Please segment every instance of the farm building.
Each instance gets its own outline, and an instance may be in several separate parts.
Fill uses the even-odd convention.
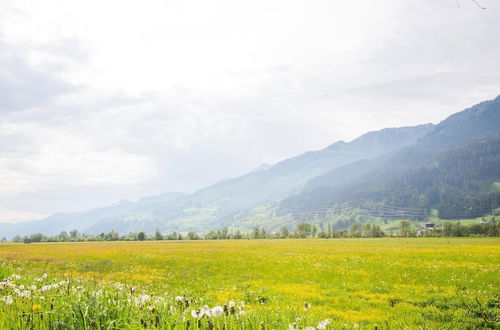
[[[426,223],[424,227],[421,227],[417,228],[417,234],[419,235],[423,235],[423,234],[436,231],[437,232],[441,232],[442,230],[442,225],[437,225],[436,227],[435,223],[429,221],[429,222]]]

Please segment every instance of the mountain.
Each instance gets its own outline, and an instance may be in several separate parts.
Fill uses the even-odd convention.
[[[88,229],[107,219],[125,215],[131,213],[136,213],[152,207],[157,204],[175,201],[187,194],[176,192],[171,192],[143,198],[135,202],[124,200],[109,206],[82,212],[66,213],[60,213],[53,215],[41,220],[9,224],[0,224],[0,237],[5,237],[9,238],[18,235],[26,235],[40,232],[49,235],[54,235],[58,234],[62,231],[69,231],[75,229],[86,233]]]
[[[362,159],[369,158],[410,145],[427,134],[434,128],[432,124],[409,127],[385,129],[381,131],[368,133],[349,143],[340,142],[318,151],[308,152],[299,156],[282,161],[273,166],[254,171],[234,179],[228,179],[171,203],[157,204],[146,213],[131,213],[126,216],[117,217],[103,221],[90,228],[91,232],[96,232],[100,230],[110,230],[118,228],[123,232],[141,230],[151,231],[154,227],[164,231],[206,231],[233,224],[238,219],[234,217],[247,209],[272,201],[280,200],[295,192],[300,191],[309,180],[330,170]]]
[[[350,142],[339,141],[321,150],[308,152],[272,165],[263,165],[251,172],[237,178],[228,179],[188,195],[179,194],[154,196],[135,202],[124,202],[92,211],[55,215],[42,220],[25,224],[0,225],[0,237],[38,232],[55,234],[62,230],[77,229],[92,235],[113,230],[123,233],[138,231],[186,232],[191,230],[202,232],[219,229],[225,226],[247,230],[260,226],[270,230],[303,221],[324,222],[335,218],[339,226],[345,226],[354,221],[366,222],[375,219],[426,219],[432,209],[438,209],[438,215],[444,219],[475,217],[489,212],[500,204],[500,96],[493,100],[484,102],[448,117],[437,125],[428,124],[411,127],[390,128],[368,133]]]
[[[424,137],[414,144],[391,153],[369,160],[357,162],[328,172],[309,181],[301,192],[288,197],[280,203],[280,213],[307,220],[322,218],[327,218],[335,208],[341,207],[341,211],[364,210],[367,215],[385,218],[405,218],[423,219],[428,216],[431,208],[437,209],[440,217],[444,219],[471,218],[487,214],[500,205],[500,194],[495,183],[500,181],[500,96],[495,99],[479,104],[449,117],[440,123]]]
[[[151,232],[158,228],[164,232],[178,231],[183,232],[191,230],[202,232],[233,224],[244,211],[263,204],[280,200],[302,189],[312,179],[336,168],[364,159],[369,159],[411,145],[433,130],[433,124],[427,124],[412,127],[390,128],[368,133],[348,143],[340,141],[322,150],[309,152],[280,162],[272,166],[266,165],[238,178],[228,179],[189,195],[173,199],[162,200],[145,205],[141,204],[126,205],[73,214],[59,214],[37,222],[12,226],[6,230],[0,224],[0,231],[8,235],[40,232],[52,234],[62,230],[76,229],[93,234],[114,230],[123,233],[142,230]]]

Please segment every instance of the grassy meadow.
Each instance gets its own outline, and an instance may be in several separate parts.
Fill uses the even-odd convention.
[[[176,241],[52,243],[30,244],[0,244],[0,329],[58,329],[85,328],[89,329],[156,328],[195,329],[246,328],[250,329],[419,328],[500,328],[500,238],[384,238],[380,239]]]

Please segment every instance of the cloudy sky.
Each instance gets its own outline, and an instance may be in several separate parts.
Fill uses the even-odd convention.
[[[500,2],[496,0],[476,0],[487,9],[481,9],[470,0],[415,1],[385,0],[233,1],[154,0],[140,1],[48,0],[42,1],[0,0],[0,222],[13,222],[40,218],[59,211],[74,211],[168,191],[190,192],[228,177],[238,176],[264,163],[273,163],[308,150],[320,149],[340,139],[348,141],[369,130],[439,121],[450,114],[500,94]]]

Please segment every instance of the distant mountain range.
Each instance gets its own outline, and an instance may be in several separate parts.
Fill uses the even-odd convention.
[[[449,117],[437,125],[428,124],[410,127],[389,128],[367,133],[348,143],[339,141],[322,150],[309,152],[280,162],[272,166],[265,164],[241,177],[225,180],[191,194],[171,193],[145,198],[136,202],[124,202],[85,212],[58,214],[42,220],[17,224],[0,224],[0,236],[12,237],[17,234],[24,235],[39,232],[49,235],[73,229],[92,234],[114,230],[120,233],[143,230],[149,232],[159,229],[163,232],[212,231],[226,226],[246,230],[259,226],[271,230],[303,221],[320,222],[343,221],[342,214],[362,210],[361,222],[375,218],[405,218],[424,219],[436,208],[442,218],[473,217],[485,214],[500,206],[500,194],[496,182],[500,181],[500,97],[481,103]]]

